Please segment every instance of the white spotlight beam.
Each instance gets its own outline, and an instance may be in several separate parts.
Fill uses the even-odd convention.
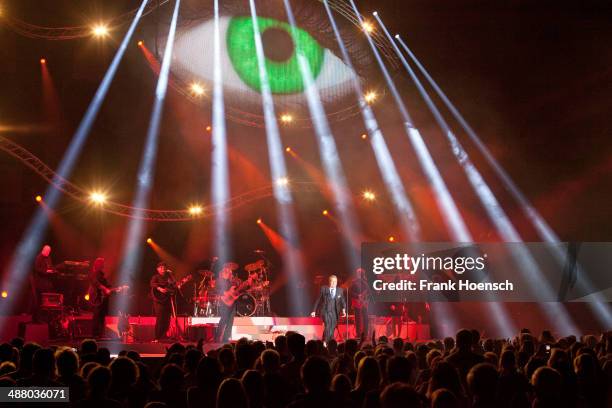
[[[128,232],[124,243],[122,261],[119,271],[119,279],[123,282],[128,282],[132,280],[139,269],[142,256],[144,221],[141,213],[147,206],[154,178],[155,165],[157,154],[159,133],[167,88],[177,22],[180,5],[180,0],[176,0],[155,92],[155,96],[144,149],[141,159],[137,180],[137,189],[133,204],[133,217],[128,226]],[[121,301],[120,310],[125,311],[125,296],[118,299]]]
[[[386,186],[390,194],[401,224],[405,234],[413,242],[419,242],[421,239],[421,229],[412,205],[410,202],[387,145],[381,130],[370,106],[365,99],[363,90],[360,82],[356,75],[353,75],[351,81],[358,100],[364,123],[370,135],[371,142],[380,171]],[[323,2],[333,29],[338,44],[341,51],[344,63],[349,67],[352,72],[355,72],[352,62],[340,35],[337,25],[327,0]]]
[[[68,148],[63,157],[56,172],[57,176],[47,189],[44,196],[45,203],[48,208],[54,209],[58,202],[61,194],[60,190],[54,187],[55,183],[69,178],[106,96],[109,88],[114,78],[119,65],[131,40],[136,27],[140,20],[148,0],[143,0],[118,49],[73,137]],[[48,223],[47,215],[42,208],[38,208],[34,215],[14,253],[5,276],[10,293],[18,293],[26,276],[30,269],[36,252],[41,245]],[[6,314],[4,308],[12,308],[13,302],[4,302],[0,308],[0,315]]]
[[[452,240],[456,242],[472,242],[473,238],[450,193],[419,131],[414,126],[407,108],[380,54],[369,33],[366,30],[365,34],[371,49],[382,72],[404,122],[405,130],[419,161],[421,168],[426,176],[434,193],[434,197],[442,215]],[[509,315],[498,302],[487,302],[487,307],[497,316],[495,323],[500,334],[511,337],[517,330]],[[447,305],[438,303],[431,306],[437,309],[438,315],[443,316],[442,327],[453,327],[455,323],[452,317],[452,310]],[[345,45],[341,40],[332,14],[328,7],[328,13],[341,48]],[[359,22],[363,25],[363,20],[355,4],[351,3]],[[343,50],[344,60],[351,60],[347,52]]]
[[[413,81],[425,103],[428,107],[442,131],[449,141],[453,153],[459,165],[464,169],[469,181],[500,236],[506,242],[522,243],[522,239],[516,230],[492,191],[469,157],[467,153],[452,131],[403,55],[378,14],[375,18],[391,43],[397,55]],[[511,245],[511,252],[521,274],[530,284],[532,291],[544,291],[548,299],[555,298],[551,286],[543,277],[535,260],[524,245]],[[578,330],[561,304],[550,302],[542,305],[560,331],[566,334],[572,333],[577,334]]]
[[[269,159],[273,184],[274,194],[277,204],[278,217],[281,233],[287,242],[286,246],[282,255],[284,265],[289,276],[289,289],[291,294],[290,309],[292,315],[299,315],[307,311],[306,299],[302,290],[295,284],[304,278],[304,267],[300,252],[300,244],[294,214],[292,198],[287,184],[275,182],[287,178],[287,172],[284,153],[282,145],[268,76],[265,64],[265,57],[254,0],[249,0],[254,32],[254,37],[260,80]]]
[[[566,255],[559,245],[560,239],[543,217],[531,203],[514,182],[505,170],[494,157],[487,147],[432,77],[400,36],[396,35],[395,37],[404,50],[410,57],[420,71],[458,122],[503,183],[505,187],[518,203],[525,215],[531,222],[539,236],[543,241],[550,244],[555,256],[559,263],[566,264]],[[592,283],[586,281],[587,275],[581,274],[582,278],[577,284],[582,285],[587,293],[593,293],[594,301],[588,303],[596,314],[597,318],[607,327],[612,327],[612,308],[602,296],[595,293]]]
[[[341,164],[335,141],[328,122],[317,87],[312,76],[308,62],[301,51],[299,42],[296,47],[299,68],[304,82],[307,101],[309,108],[312,122],[314,126],[318,145],[324,168],[327,177],[334,197],[334,204],[340,217],[340,223],[343,230],[343,237],[344,249],[349,261],[351,270],[357,269],[360,264],[358,249],[361,237],[351,200],[352,200]],[[288,0],[283,0],[290,25],[294,30],[296,26],[295,18]]]
[[[214,247],[215,254],[219,257],[221,263],[229,261],[231,254],[231,239],[228,228],[229,220],[229,212],[223,211],[224,203],[228,201],[230,192],[225,113],[223,87],[223,73],[221,63],[221,42],[219,0],[214,0],[214,41],[213,62],[214,66],[213,77],[213,107],[212,156],[211,171],[212,175],[211,192],[212,204],[222,209],[215,214],[213,229]]]

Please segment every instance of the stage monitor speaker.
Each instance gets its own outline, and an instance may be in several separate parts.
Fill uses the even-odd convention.
[[[83,339],[87,338],[91,338],[93,335],[93,320],[91,315],[87,316],[77,316],[72,319],[70,325],[71,323],[70,331],[72,334],[73,338]]]
[[[63,294],[57,293],[43,292],[45,293],[41,293],[41,302],[40,307],[46,309],[50,309],[61,308],[63,305]]]
[[[189,340],[194,341],[199,341],[199,339],[204,339],[205,342],[209,343],[214,342],[214,335],[217,324],[203,324],[201,325],[193,325],[188,327],[188,334]]]
[[[153,325],[141,324],[134,323],[130,324],[133,335],[134,341],[139,343],[143,343],[150,342],[155,339],[155,326]]]
[[[33,342],[37,343],[41,345],[46,345],[49,340],[49,325],[46,323],[20,322],[19,325],[19,337],[23,338],[27,342]]]

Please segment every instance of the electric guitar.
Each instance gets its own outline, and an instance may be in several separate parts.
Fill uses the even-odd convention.
[[[245,280],[244,282],[240,283],[239,281],[233,282],[231,287],[223,293],[220,298],[221,300],[226,306],[231,307],[242,293],[253,283],[249,280]]]
[[[112,288],[108,288],[108,292],[100,291],[98,296],[95,295],[95,290],[91,285],[89,293],[90,302],[93,306],[97,306],[101,305],[106,298],[110,297],[113,293],[118,293],[129,290],[129,285],[125,285]]]
[[[156,301],[161,302],[165,302],[171,297],[175,295],[178,290],[185,284],[193,279],[192,274],[187,275],[177,282],[178,281],[173,281],[169,282],[167,286],[165,286],[166,292],[164,293],[160,292],[157,288],[153,288],[151,292],[153,297]]]
[[[363,292],[357,295],[353,295],[351,301],[351,305],[353,309],[360,309],[366,306],[367,306],[369,294],[367,290],[364,290]]]

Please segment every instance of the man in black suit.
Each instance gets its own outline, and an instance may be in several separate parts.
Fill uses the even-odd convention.
[[[334,338],[334,333],[339,316],[346,317],[346,303],[342,288],[337,287],[337,278],[334,274],[329,277],[329,286],[321,286],[320,294],[314,306],[314,310],[311,314],[312,317],[316,316],[317,312],[318,312],[323,321],[324,325],[323,341],[326,342]]]

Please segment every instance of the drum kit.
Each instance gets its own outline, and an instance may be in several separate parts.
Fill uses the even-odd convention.
[[[245,265],[243,269],[251,280],[252,283],[245,292],[240,295],[236,301],[236,314],[241,317],[264,316],[271,316],[270,297],[269,262],[267,260],[261,259],[258,261]],[[197,272],[202,278],[193,297],[194,309],[193,314],[197,317],[214,317],[218,316],[218,308],[220,300],[219,296],[215,288],[216,283],[213,272],[209,270],[201,270]]]

